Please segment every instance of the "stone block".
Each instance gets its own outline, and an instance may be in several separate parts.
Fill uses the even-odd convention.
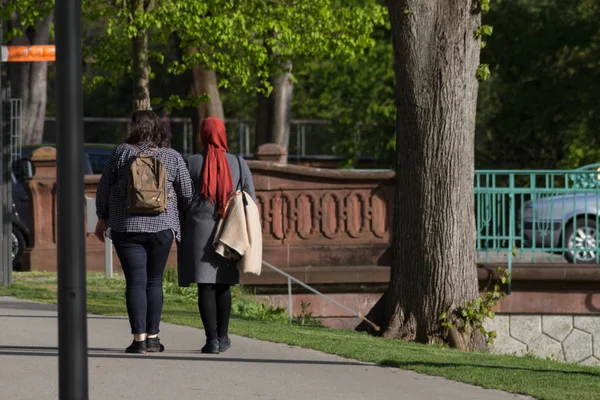
[[[600,316],[574,316],[574,324],[575,328],[593,335],[600,335]]]
[[[592,335],[586,332],[576,329],[574,329],[563,342],[563,346],[565,359],[568,362],[578,363],[592,356],[593,352],[592,345]]]
[[[599,359],[595,357],[590,357],[584,360],[579,363],[581,365],[587,366],[591,366],[600,367],[600,359]]]
[[[550,358],[554,360],[563,361],[564,357],[561,344],[560,342],[544,334],[542,334],[528,346],[528,351],[534,355],[540,358],[545,359]]]
[[[573,328],[573,317],[567,315],[561,316],[544,315],[542,318],[542,329],[543,333],[556,340],[562,342],[571,332]]]
[[[277,144],[273,143],[266,143],[258,147],[256,156],[258,160],[263,161],[279,163],[285,163],[287,157],[287,151],[281,146]]]
[[[486,319],[483,324],[486,330],[491,331],[495,331],[498,337],[509,336],[510,316],[506,315],[500,315],[496,314],[494,319]]]
[[[575,316],[574,319],[574,326],[578,329],[585,332],[590,333],[593,337],[593,353],[596,358],[600,358],[600,316]]]
[[[537,315],[512,315],[510,318],[510,336],[526,344],[533,343],[542,333],[542,329],[541,316]]]
[[[499,334],[493,344],[489,345],[490,352],[497,354],[507,354],[521,356],[526,354],[527,350],[527,346],[523,343],[515,339],[508,335],[499,336]]]

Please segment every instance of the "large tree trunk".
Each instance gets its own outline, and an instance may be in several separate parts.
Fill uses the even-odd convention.
[[[133,103],[133,110],[151,108],[150,88],[150,82],[148,54],[148,33],[146,29],[140,29],[132,40],[132,55],[133,65],[132,65],[134,84]],[[147,13],[152,11],[155,5],[155,0],[135,0],[131,2],[132,16],[137,17],[142,14]]]
[[[478,296],[475,254],[473,181],[474,171],[474,132],[477,89],[476,71],[479,61],[480,41],[473,36],[482,19],[472,0],[446,0],[442,1],[420,0],[388,0],[394,47],[397,112],[397,181],[393,229],[391,282],[383,297],[371,311],[369,317],[382,327],[381,335],[425,343],[449,342],[462,348],[475,349],[483,347],[482,337],[476,329],[455,341],[440,326],[439,318]],[[359,329],[369,329],[363,325]]]
[[[256,123],[256,136],[257,147],[265,143],[275,143],[281,146],[287,151],[289,150],[291,105],[293,89],[292,76],[291,70],[293,65],[290,61],[283,64],[284,72],[273,79],[272,83],[273,89],[269,97],[259,94],[259,98]]]
[[[203,102],[200,106],[192,109],[193,152],[197,153],[202,150],[203,146],[200,133],[200,126],[203,119],[213,116],[225,120],[223,106],[220,96],[217,77],[215,70],[207,70],[201,65],[192,67],[191,72],[190,90],[193,96],[208,96],[208,101]],[[193,48],[188,51],[195,52],[199,50]]]
[[[42,142],[43,138],[47,98],[47,76],[48,62],[32,62],[28,63],[10,63],[11,97],[22,99],[21,132],[23,144],[38,144]],[[12,44],[24,46],[48,44],[50,39],[50,30],[53,19],[53,13],[41,20],[32,28],[28,29],[24,36],[13,39]],[[15,14],[10,22],[13,28],[23,28]]]

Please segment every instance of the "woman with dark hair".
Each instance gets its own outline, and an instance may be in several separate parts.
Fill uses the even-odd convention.
[[[194,283],[198,283],[198,305],[206,336],[206,343],[201,352],[214,354],[225,351],[232,345],[228,335],[228,328],[231,309],[231,297],[230,286],[239,284],[239,274],[236,261],[229,260],[216,253],[213,244],[218,221],[224,213],[227,202],[235,189],[245,190],[256,201],[254,187],[251,174],[247,164],[242,158],[228,153],[226,133],[224,124],[218,117],[208,117],[201,123],[201,139],[205,149],[199,154],[193,155],[188,158],[189,171],[197,194],[185,215],[183,230],[183,239],[179,247],[178,256],[179,286],[188,287]]]
[[[103,242],[105,234],[111,237],[122,267],[126,282],[126,302],[133,339],[132,344],[126,348],[126,353],[140,353],[165,351],[158,337],[163,302],[162,287],[163,274],[174,239],[179,242],[181,238],[179,216],[191,202],[193,195],[193,185],[184,160],[180,154],[171,148],[167,133],[160,119],[150,110],[142,110],[132,113],[128,137],[125,142],[117,147],[110,156],[97,189],[96,204],[98,220],[95,235]]]

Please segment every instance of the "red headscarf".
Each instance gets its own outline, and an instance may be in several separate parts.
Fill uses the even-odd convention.
[[[201,194],[210,202],[216,205],[219,214],[224,215],[227,202],[233,191],[233,186],[231,173],[227,159],[225,154],[228,150],[225,125],[222,120],[216,117],[209,117],[204,119],[201,125],[201,139],[207,151],[202,178],[202,187]]]

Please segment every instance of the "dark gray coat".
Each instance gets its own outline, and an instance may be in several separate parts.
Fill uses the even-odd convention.
[[[178,273],[180,286],[187,287],[194,283],[239,285],[239,273],[237,267],[237,262],[233,262],[222,257],[214,252],[213,241],[217,224],[219,220],[215,206],[207,201],[201,194],[202,173],[206,152],[188,157],[188,166],[191,178],[194,183],[196,195],[182,219],[182,239],[178,249]],[[249,168],[243,159],[227,153],[227,160],[230,167],[234,189],[241,188],[252,196],[253,200],[256,201],[254,186]],[[242,177],[240,182],[240,170],[238,159],[241,163]]]

